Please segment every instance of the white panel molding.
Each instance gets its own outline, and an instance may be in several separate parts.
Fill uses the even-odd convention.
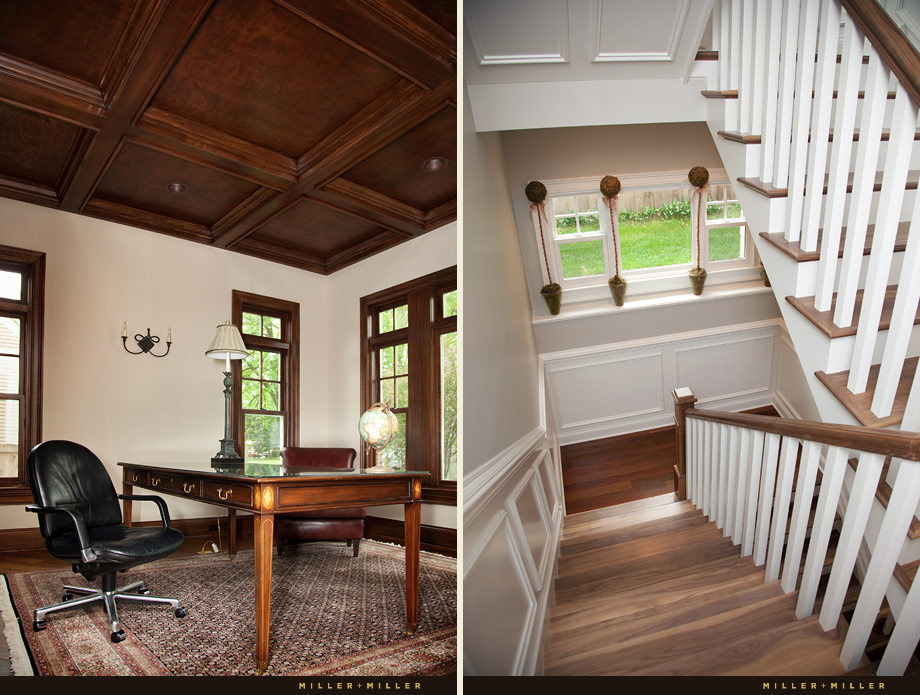
[[[518,575],[528,603],[528,611],[523,621],[523,626],[518,639],[516,653],[510,675],[525,675],[522,669],[525,661],[530,661],[529,646],[532,642],[532,633],[535,626],[540,624],[537,620],[538,601],[530,580],[525,561],[506,513],[502,511],[495,515],[486,528],[485,532],[477,540],[469,552],[464,552],[464,584],[470,583],[476,569],[478,561],[487,546],[495,540],[496,535],[501,531],[509,551],[509,557]],[[475,669],[474,663],[471,668]]]
[[[557,437],[560,445],[564,445],[615,436],[674,424],[673,413],[667,405],[671,388],[685,384],[680,374],[679,358],[681,354],[711,350],[727,345],[735,345],[765,364],[763,384],[725,380],[716,394],[711,394],[699,402],[710,409],[736,411],[774,404],[778,362],[774,343],[780,332],[781,319],[771,320],[604,345],[542,354],[547,375],[548,395],[553,410],[557,415]],[[658,407],[649,407],[647,402],[634,410],[590,418],[571,416],[576,404],[563,402],[566,397],[560,395],[559,381],[581,369],[620,365],[632,361],[646,360],[657,356],[656,374],[645,379]],[[611,391],[610,397],[629,404],[629,394]]]
[[[528,54],[519,54],[503,53],[496,51],[491,52],[486,50],[481,37],[482,31],[477,21],[477,15],[474,11],[466,14],[465,19],[469,38],[475,52],[478,64],[482,66],[497,65],[515,65],[569,63],[569,41],[568,0],[556,0],[552,3],[555,11],[552,15],[545,15],[544,20],[548,23],[552,23],[555,28],[554,34],[555,42],[554,50],[548,50],[544,52]]]
[[[533,589],[536,594],[542,591],[546,584],[540,570],[544,567],[546,556],[549,551],[549,543],[552,536],[547,502],[537,470],[544,456],[542,454],[530,470],[521,480],[505,501],[505,510],[508,516],[511,527],[517,538],[521,553],[524,558],[524,563],[530,573]],[[545,542],[539,553],[539,558],[535,557],[529,544],[520,511],[519,503],[522,496],[529,489],[536,499],[539,518],[542,525],[545,538]]]
[[[604,0],[595,0],[591,8],[592,24],[595,28],[594,47],[592,62],[625,62],[674,61],[685,29],[687,25],[687,18],[690,7],[690,0],[682,0],[673,16],[673,22],[666,48],[660,51],[632,52],[621,52],[611,51],[605,52],[601,50],[604,6]]]
[[[481,466],[463,474],[463,515],[475,516],[497,491],[505,479],[510,479],[525,462],[528,456],[544,439],[545,433],[542,427],[537,427]]]

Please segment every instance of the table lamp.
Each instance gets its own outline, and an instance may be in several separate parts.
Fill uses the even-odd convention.
[[[390,409],[388,403],[376,402],[360,416],[359,423],[359,434],[367,446],[379,451],[386,447],[398,433],[399,427],[397,418]],[[388,466],[379,464],[365,469],[365,473],[383,473],[394,471]]]
[[[243,470],[244,460],[237,452],[235,442],[231,435],[231,391],[232,381],[230,367],[230,359],[243,359],[248,353],[238,328],[229,322],[217,326],[216,332],[205,354],[213,359],[226,359],[226,369],[224,373],[225,417],[225,425],[224,438],[220,440],[221,446],[220,451],[211,460],[212,467],[219,470]]]

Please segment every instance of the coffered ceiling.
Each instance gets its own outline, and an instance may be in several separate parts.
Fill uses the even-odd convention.
[[[452,0],[0,0],[0,195],[138,227],[322,273],[330,273],[456,219],[456,9]]]

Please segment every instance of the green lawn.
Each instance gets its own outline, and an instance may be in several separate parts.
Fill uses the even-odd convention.
[[[623,270],[628,270],[691,263],[691,240],[689,220],[679,218],[668,220],[655,219],[639,222],[620,222],[619,228]],[[571,278],[604,274],[603,248],[601,240],[596,240],[559,245],[564,277]],[[739,258],[741,254],[740,227],[710,229],[710,261],[719,261]]]

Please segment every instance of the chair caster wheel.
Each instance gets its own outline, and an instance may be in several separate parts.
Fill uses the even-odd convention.
[[[68,591],[63,594],[62,598],[62,602],[66,602],[72,599],[73,599],[73,594]]]
[[[116,643],[122,642],[125,638],[125,634],[124,630],[119,630],[116,632],[111,632],[111,642]]]
[[[175,617],[179,618],[183,618],[187,616],[187,611],[183,608],[179,607],[181,608],[176,609],[175,612]]]
[[[39,620],[33,622],[33,631],[41,631],[46,629],[47,625],[46,620]]]

